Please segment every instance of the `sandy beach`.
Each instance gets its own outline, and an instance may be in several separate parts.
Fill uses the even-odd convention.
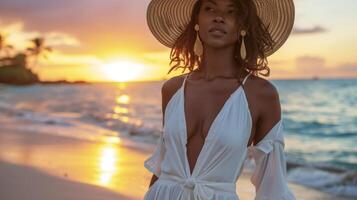
[[[110,141],[106,142],[97,142],[29,131],[18,130],[18,126],[27,126],[18,122],[17,124],[3,123],[0,130],[0,199],[9,200],[17,200],[26,199],[30,200],[53,199],[77,200],[82,199],[116,199],[142,199],[147,190],[151,175],[143,166],[143,162],[153,149],[152,145],[144,143],[133,142],[127,139],[121,139],[117,142]],[[345,198],[339,198],[294,184],[289,184],[299,200],[342,200]],[[254,190],[249,180],[250,174],[244,171],[237,183],[237,191],[241,200],[253,200]]]

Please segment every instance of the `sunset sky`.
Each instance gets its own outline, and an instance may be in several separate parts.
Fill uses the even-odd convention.
[[[57,80],[61,79],[94,81],[149,80],[155,80],[169,77],[180,74],[182,70],[166,75],[169,68],[169,49],[159,43],[151,34],[146,23],[146,10],[149,0],[44,0],[0,0],[0,33],[6,36],[6,42],[13,45],[18,49],[23,49],[29,46],[29,40],[37,36],[42,36],[46,38],[46,44],[55,50],[49,55],[49,61],[41,60],[40,64],[34,71],[38,72],[42,80]],[[293,32],[285,44],[273,55],[268,58],[272,79],[288,78],[309,78],[315,75],[322,77],[357,77],[357,28],[355,20],[357,19],[357,0],[295,0],[296,18]]]

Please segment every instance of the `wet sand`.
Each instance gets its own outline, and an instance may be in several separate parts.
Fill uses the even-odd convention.
[[[129,199],[142,199],[148,187],[152,175],[143,167],[143,162],[151,153],[153,146],[144,143],[134,142],[125,139],[115,140],[109,139],[101,142],[85,140],[21,130],[17,130],[17,126],[23,126],[27,124],[17,124],[1,123],[0,132],[0,199],[13,200],[20,200],[24,199],[33,200],[49,199],[56,200],[104,199],[108,200]],[[345,200],[311,189],[288,183],[298,200]],[[243,172],[237,183],[237,192],[242,200],[252,200],[254,196],[254,189],[249,180],[250,176],[249,172]]]

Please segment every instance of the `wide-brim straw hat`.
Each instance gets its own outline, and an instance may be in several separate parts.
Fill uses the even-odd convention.
[[[194,4],[199,0],[152,0],[149,4],[147,10],[147,21],[149,28],[156,39],[165,46],[172,48],[175,42],[185,29],[191,18],[191,14]],[[264,25],[266,26],[274,42],[273,48],[265,48],[265,57],[271,55],[282,46],[290,35],[294,23],[295,15],[295,9],[293,0],[252,0],[255,4],[257,9],[257,13]]]

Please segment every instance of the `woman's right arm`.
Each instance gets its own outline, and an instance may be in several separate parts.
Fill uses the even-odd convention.
[[[177,76],[170,79],[164,82],[162,88],[161,87],[162,109],[162,126],[164,126],[165,110],[167,105],[169,101],[176,92],[180,87],[183,81],[184,77],[182,74],[181,76]],[[151,179],[149,187],[150,187],[157,181],[158,177],[157,175],[153,174],[152,178]]]
[[[168,97],[167,97],[170,92],[168,91],[169,89],[169,84],[168,82],[170,81],[165,81],[161,89],[161,97],[162,101],[161,99],[162,105],[162,126],[164,126],[164,119],[166,106],[168,102]],[[157,181],[158,177],[154,174],[153,174],[151,179],[150,182],[149,187],[150,187]]]
[[[154,173],[153,175],[150,182],[149,187],[150,187],[155,183],[158,178],[157,175],[156,177]]]

